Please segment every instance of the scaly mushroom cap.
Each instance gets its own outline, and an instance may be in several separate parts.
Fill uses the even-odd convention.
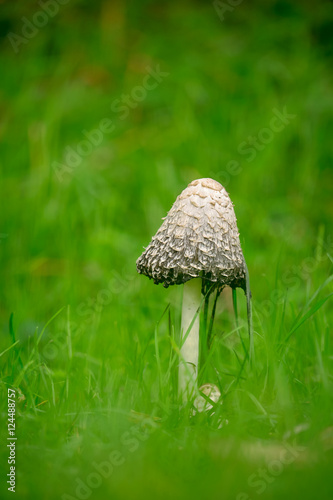
[[[165,287],[176,284],[181,284],[193,278],[201,277],[205,280],[216,283],[222,286],[239,287],[246,289],[246,266],[240,244],[238,228],[232,202],[224,187],[214,179],[204,178],[192,181],[185,190],[179,195],[158,231],[151,242],[137,261],[137,271],[153,279],[156,284],[163,283]]]

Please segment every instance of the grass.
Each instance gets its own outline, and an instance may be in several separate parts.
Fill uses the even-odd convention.
[[[0,250],[1,265],[0,336],[1,396],[1,498],[6,498],[7,450],[7,388],[16,389],[17,498],[83,499],[88,498],[223,498],[240,500],[294,498],[332,498],[332,261],[332,119],[332,10],[329,3],[314,7],[303,2],[273,1],[239,5],[221,22],[211,3],[198,2],[88,2],[72,0],[15,54],[6,34],[22,32],[22,16],[31,20],[38,8],[34,2],[2,2],[0,17],[2,80],[0,94],[1,173]],[[135,262],[179,193],[195,178],[212,177],[224,184],[233,200],[252,287],[255,359],[250,367],[245,296],[237,290],[238,327],[233,316],[231,295],[225,294],[217,304],[212,349],[201,377],[220,386],[223,401],[208,414],[193,415],[191,408],[180,405],[175,393],[175,371],[180,319],[181,287],[162,288],[136,273]],[[102,142],[60,181],[53,170],[54,161],[64,164],[66,148],[76,146],[107,117],[114,122],[114,131],[104,134]],[[110,106],[143,82],[149,68],[158,67],[168,75],[122,118]],[[275,110],[282,113],[284,108],[294,117],[264,143]],[[254,147],[255,157],[242,153],[245,148]]]

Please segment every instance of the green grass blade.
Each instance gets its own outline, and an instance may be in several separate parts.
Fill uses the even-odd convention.
[[[299,320],[293,327],[285,339],[286,343],[296,330],[312,316],[320,309],[333,294],[333,292],[318,302],[313,306],[310,309],[307,313],[302,316]]]

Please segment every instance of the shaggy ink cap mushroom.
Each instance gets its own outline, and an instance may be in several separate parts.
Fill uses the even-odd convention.
[[[229,286],[233,289],[240,286],[246,293],[246,266],[240,243],[236,218],[232,202],[225,188],[218,182],[209,178],[205,178],[192,181],[188,186],[177,198],[151,242],[137,261],[137,271],[153,279],[155,284],[162,283],[166,288],[170,285],[185,283],[193,278],[202,278],[203,282],[213,282],[219,287]]]

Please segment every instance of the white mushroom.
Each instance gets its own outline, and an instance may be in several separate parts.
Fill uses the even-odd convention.
[[[247,269],[241,248],[235,213],[229,195],[221,184],[209,177],[192,181],[177,198],[151,242],[137,261],[137,271],[153,279],[155,284],[162,283],[165,287],[176,284],[184,284],[181,328],[182,338],[181,355],[185,362],[180,364],[179,379],[180,392],[187,390],[189,397],[196,391],[196,382],[198,370],[199,346],[199,310],[203,300],[207,300],[212,291],[216,291],[216,299],[225,286],[233,288],[240,287],[247,293],[249,325],[250,329],[250,295]]]
[[[196,397],[193,403],[194,411],[193,413],[207,412],[213,409],[213,404],[219,402],[221,395],[219,388],[214,384],[203,384],[199,389],[200,395]]]

